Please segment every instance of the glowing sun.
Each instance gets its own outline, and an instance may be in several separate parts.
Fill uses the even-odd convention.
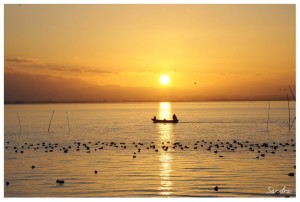
[[[160,78],[160,82],[162,85],[166,85],[169,84],[170,80],[170,77],[167,75],[161,75]]]

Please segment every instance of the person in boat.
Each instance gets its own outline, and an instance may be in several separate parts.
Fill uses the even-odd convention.
[[[155,117],[154,115],[153,120],[156,121],[156,116]]]
[[[178,120],[176,115],[174,113],[173,116],[173,120]]]

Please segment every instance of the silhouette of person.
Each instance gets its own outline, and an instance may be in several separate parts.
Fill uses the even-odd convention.
[[[156,120],[156,116],[154,116],[153,120]]]
[[[177,117],[174,113],[173,116],[173,120],[177,120]]]

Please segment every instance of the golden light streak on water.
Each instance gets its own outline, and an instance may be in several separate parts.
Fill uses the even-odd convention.
[[[168,119],[172,118],[171,110],[171,106],[169,102],[160,102],[159,107],[159,117],[157,118],[162,119]]]
[[[170,179],[170,174],[172,171],[172,154],[165,152],[161,152],[159,157],[160,167],[160,174],[159,172],[160,180],[160,185],[159,189],[160,191],[159,195],[167,196],[172,194],[172,187],[173,183]],[[173,124],[159,124],[158,126],[159,138],[160,142],[168,142],[172,140],[172,132]],[[169,119],[172,115],[171,108],[171,104],[168,102],[161,102],[160,104],[159,111],[159,115],[160,119]]]
[[[170,175],[172,171],[172,155],[169,153],[161,153],[159,158],[160,164],[160,185],[159,190],[161,191],[160,194],[161,195],[167,196],[172,194],[172,187],[173,183],[170,179]]]

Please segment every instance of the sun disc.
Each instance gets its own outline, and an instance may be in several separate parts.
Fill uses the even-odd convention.
[[[170,77],[167,75],[161,75],[160,78],[160,83],[163,85],[167,85],[170,81]]]

